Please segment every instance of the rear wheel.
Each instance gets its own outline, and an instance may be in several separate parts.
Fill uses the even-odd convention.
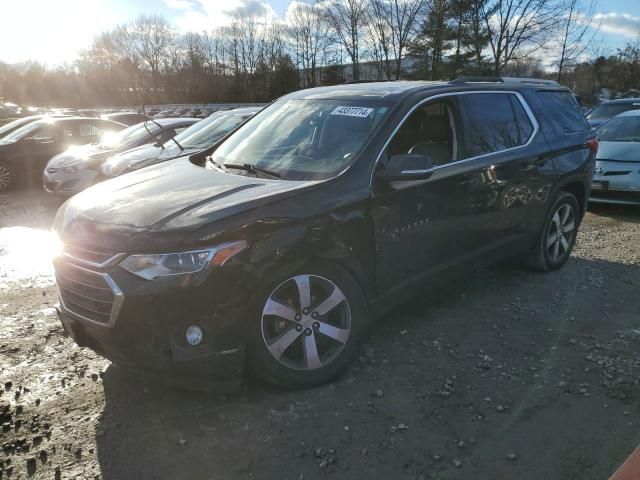
[[[0,162],[0,192],[7,190],[14,184],[15,180],[15,175],[13,170],[8,164]]]
[[[267,381],[286,387],[309,387],[324,383],[343,373],[357,353],[366,328],[367,317],[364,297],[357,283],[341,268],[336,265],[311,265],[293,275],[278,279],[270,284],[270,288],[260,296],[259,305],[255,310],[257,319],[250,324],[249,358],[252,368]]]
[[[568,192],[562,191],[558,193],[549,211],[542,231],[533,253],[526,261],[533,268],[544,271],[554,270],[562,267],[569,257],[575,244],[580,218],[580,210],[576,197]]]

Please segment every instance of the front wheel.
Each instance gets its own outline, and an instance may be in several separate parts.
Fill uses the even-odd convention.
[[[15,175],[13,170],[10,165],[0,162],[0,192],[7,190],[12,187],[15,181]]]
[[[528,265],[538,270],[547,271],[560,269],[568,259],[573,249],[576,240],[578,227],[580,222],[580,209],[575,196],[568,192],[560,191],[556,197],[547,215],[542,232],[532,254],[527,260]]]
[[[357,353],[366,329],[367,319],[367,309],[363,293],[352,277],[336,264],[310,265],[297,273],[271,282],[259,299],[255,313],[256,317],[249,327],[249,361],[253,369],[267,381],[284,387],[311,387],[327,382],[344,372]]]

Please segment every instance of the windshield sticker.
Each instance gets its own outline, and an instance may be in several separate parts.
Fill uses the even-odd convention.
[[[369,108],[352,106],[337,106],[331,113],[330,115],[347,116],[361,118],[365,118],[369,116],[374,110],[373,108]]]

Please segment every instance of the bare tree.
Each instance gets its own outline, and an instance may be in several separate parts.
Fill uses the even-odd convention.
[[[366,10],[367,4],[366,0],[332,0],[329,4],[326,12],[328,20],[332,26],[339,42],[345,49],[352,63],[353,80],[360,80],[360,48],[361,38],[366,20]]]
[[[137,54],[151,72],[154,91],[157,87],[157,82],[161,67],[163,64],[170,45],[173,41],[175,36],[169,24],[164,17],[157,15],[141,15],[129,25],[127,39],[129,40],[131,47]]]
[[[389,0],[369,0],[366,11],[366,33],[365,40],[369,54],[376,63],[378,70],[378,78],[382,78],[391,79],[391,57],[393,37],[390,24],[391,6]]]
[[[487,32],[493,63],[493,74],[498,75],[510,61],[525,58],[540,50],[547,42],[558,25],[561,10],[555,0],[494,0],[484,5],[482,11],[482,16]]]
[[[598,28],[593,28],[592,23],[596,6],[596,0],[591,0],[587,5],[581,0],[564,0],[563,5],[563,17],[561,21],[559,52],[559,57],[556,63],[558,69],[557,76],[558,81],[562,81],[562,76],[566,68],[570,68],[575,65],[579,57],[583,55],[589,46],[590,42],[597,33]]]
[[[427,4],[427,0],[392,0],[388,2],[388,20],[391,31],[392,45],[393,50],[392,54],[395,59],[395,69],[394,74],[396,79],[400,78],[402,63],[402,57],[407,46],[416,30],[416,27],[424,15]]]
[[[293,47],[297,62],[302,71],[302,86],[307,87],[318,86],[320,79],[319,70],[326,50],[333,41],[330,31],[330,27],[324,14],[323,6],[317,1],[313,3],[292,2],[287,11],[287,32],[289,37],[293,42]]]

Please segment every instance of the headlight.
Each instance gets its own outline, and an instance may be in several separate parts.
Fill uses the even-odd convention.
[[[64,173],[74,173],[78,172],[79,168],[79,164],[74,164],[72,165],[66,166],[61,168],[61,171]]]
[[[105,175],[110,177],[117,176],[121,173],[123,169],[121,165],[117,163],[105,162],[100,168],[101,172]]]
[[[176,253],[165,254],[131,255],[121,262],[120,266],[131,273],[148,280],[178,275],[199,273],[208,266],[222,266],[232,257],[247,247],[247,241],[241,240],[223,244],[217,247],[207,249]]]

